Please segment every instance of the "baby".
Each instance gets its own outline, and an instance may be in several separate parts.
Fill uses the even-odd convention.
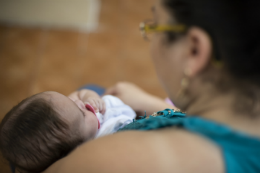
[[[135,112],[128,106],[123,103],[120,99],[110,95],[105,96],[101,98],[98,94],[93,91],[84,89],[73,93],[68,97],[56,92],[49,91],[37,94],[24,100],[8,112],[2,121],[0,127],[0,149],[4,157],[17,168],[22,171],[31,172],[41,172],[51,165],[51,164],[65,156],[82,143],[101,136],[114,133],[120,128],[133,121],[136,116]]]

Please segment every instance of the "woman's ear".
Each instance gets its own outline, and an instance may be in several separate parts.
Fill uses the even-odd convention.
[[[209,62],[210,62],[212,51],[212,45],[211,40],[208,34],[203,30],[197,27],[193,27],[188,31],[187,35],[188,43],[188,55],[186,61],[185,69],[189,69],[190,73],[190,77],[195,76],[205,69]]]

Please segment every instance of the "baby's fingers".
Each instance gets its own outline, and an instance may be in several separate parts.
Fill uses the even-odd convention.
[[[102,109],[100,109],[101,113],[100,111],[101,114],[105,114],[106,110],[106,106],[104,101],[102,99],[100,105],[102,105]]]
[[[105,104],[105,103],[102,99],[98,99],[100,100],[97,100],[100,113],[103,114],[104,114],[106,109]]]

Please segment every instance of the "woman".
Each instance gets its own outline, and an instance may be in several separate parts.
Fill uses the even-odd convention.
[[[260,106],[259,94],[260,88],[260,57],[260,17],[258,12],[260,7],[259,1],[251,0],[244,1],[218,0],[157,0],[153,9],[154,17],[154,22],[153,26],[145,25],[144,30],[156,32],[151,41],[151,53],[159,79],[171,99],[176,105],[187,113],[187,118],[177,122],[169,121],[172,125],[163,126],[162,124],[149,131],[141,131],[135,130],[124,132],[98,139],[82,145],[65,158],[57,162],[45,171],[46,173],[59,172],[65,173],[70,172],[168,172],[188,173],[192,172],[209,173],[219,173],[260,172],[259,158],[260,154]],[[134,85],[127,83],[120,83],[108,90],[107,93],[116,95],[136,110],[149,112],[158,111],[167,108],[163,101],[146,93]]]

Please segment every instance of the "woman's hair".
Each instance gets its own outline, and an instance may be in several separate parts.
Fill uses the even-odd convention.
[[[260,8],[260,1],[256,0],[163,0],[164,5],[173,18],[177,20],[178,23],[184,24],[188,27],[195,26],[199,27],[206,31],[211,37],[217,58],[225,63],[231,74],[241,77],[260,77],[260,16],[259,12]]]
[[[32,97],[24,100],[8,112],[2,121],[0,127],[0,149],[4,157],[12,164],[22,172],[42,172],[53,163],[66,155],[83,142],[81,138],[72,131],[70,126],[63,120],[59,118],[60,116],[45,99]]]
[[[236,87],[232,86],[232,90],[239,88],[238,89],[240,93],[254,101],[259,100],[259,98],[254,98],[260,86],[260,6],[260,0],[162,0],[162,3],[168,12],[176,22],[187,26],[187,30],[191,27],[195,26],[201,28],[210,35],[213,46],[213,54],[212,56],[223,64],[223,71],[228,72],[224,75],[232,76],[232,80],[226,79],[220,83],[231,83],[229,84],[235,83]],[[167,33],[167,37],[170,42],[175,40],[177,34]],[[218,80],[217,88],[220,82]]]

